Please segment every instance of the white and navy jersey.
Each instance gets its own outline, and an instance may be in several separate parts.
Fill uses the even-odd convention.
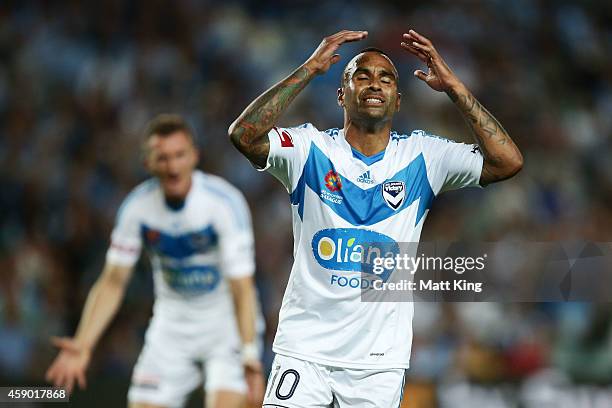
[[[416,130],[407,135],[392,132],[386,150],[368,158],[352,148],[339,129],[320,131],[309,123],[295,128],[274,128],[269,132],[270,150],[265,169],[280,180],[290,194],[293,216],[294,248],[294,263],[281,307],[278,328],[273,348],[276,353],[328,365],[350,368],[408,368],[411,347],[413,306],[411,302],[361,302],[362,262],[367,263],[365,249],[368,243],[418,242],[425,218],[435,196],[443,191],[470,186],[478,186],[484,160],[476,145],[457,143]]]
[[[218,330],[226,328],[234,338],[237,336],[233,305],[229,288],[225,280],[250,276],[254,274],[254,249],[250,215],[246,201],[237,189],[219,177],[194,170],[192,177],[192,186],[181,209],[174,209],[168,206],[159,182],[155,179],[148,180],[137,187],[129,194],[120,208],[107,255],[107,263],[122,266],[134,266],[143,248],[150,254],[153,268],[155,291],[154,320],[161,319],[168,325],[183,325],[186,331]]]

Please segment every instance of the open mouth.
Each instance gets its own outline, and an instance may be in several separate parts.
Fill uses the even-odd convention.
[[[170,184],[178,184],[181,180],[181,179],[180,175],[176,174],[171,174],[166,177],[166,181]]]
[[[372,106],[381,106],[384,104],[384,100],[382,97],[378,96],[368,96],[362,99],[365,105]]]

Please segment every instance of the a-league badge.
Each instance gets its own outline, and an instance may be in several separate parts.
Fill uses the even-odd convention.
[[[406,193],[406,189],[404,181],[390,181],[384,183],[382,187],[382,194],[383,198],[389,207],[395,211],[399,209],[403,203],[405,199]]]

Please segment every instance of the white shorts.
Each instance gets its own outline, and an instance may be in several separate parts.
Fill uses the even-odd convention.
[[[154,404],[170,407],[182,407],[190,393],[204,381],[204,389],[210,393],[218,390],[233,391],[245,395],[247,388],[238,346],[235,342],[221,340],[214,334],[210,336],[186,336],[152,324],[147,333],[144,346],[133,371],[132,380],[128,395],[128,401]]]
[[[350,407],[369,408],[399,408],[403,391],[405,369],[352,369],[328,366],[277,354],[274,360],[267,386],[263,406],[265,408],[306,408],[323,407],[346,408]]]

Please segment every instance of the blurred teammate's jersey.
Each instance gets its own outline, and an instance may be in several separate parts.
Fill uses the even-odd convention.
[[[194,170],[191,189],[182,207],[174,210],[166,202],[161,187],[156,179],[148,180],[137,187],[128,195],[119,211],[117,222],[112,234],[110,248],[107,254],[107,263],[124,266],[133,266],[144,247],[150,254],[154,273],[155,292],[156,296],[152,326],[162,325],[187,334],[201,334],[213,331],[226,333],[226,339],[239,347],[239,341],[230,291],[224,278],[237,278],[251,276],[254,272],[253,240],[250,216],[246,202],[239,191],[221,178]]]
[[[281,307],[278,329],[273,348],[276,353],[328,365],[351,368],[408,368],[411,347],[413,304],[409,302],[361,302],[361,287],[372,283],[364,278],[377,252],[369,252],[368,243],[389,247],[398,242],[418,242],[425,217],[435,196],[442,191],[478,185],[484,160],[476,145],[457,143],[418,131],[405,135],[392,132],[386,150],[374,156],[367,157],[354,150],[345,139],[342,130],[334,129],[321,132],[310,124],[288,129],[274,128],[269,132],[270,150],[266,169],[282,182],[290,194],[293,216],[294,246],[294,263]]]

